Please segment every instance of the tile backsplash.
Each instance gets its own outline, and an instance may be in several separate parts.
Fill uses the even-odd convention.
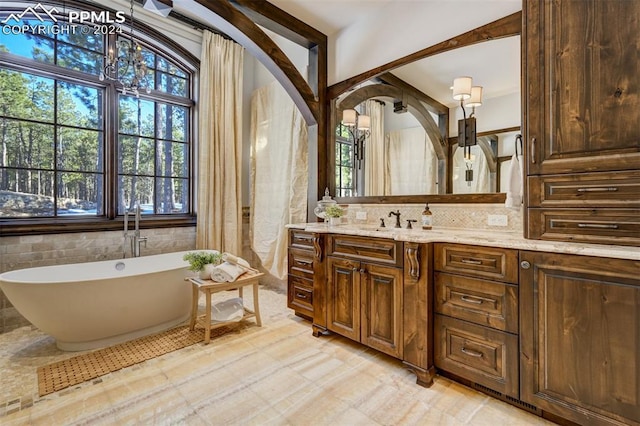
[[[501,204],[429,204],[429,208],[433,215],[433,227],[490,230],[506,232],[516,232],[523,233],[523,209],[508,208]],[[393,227],[395,223],[395,217],[389,217],[389,212],[400,210],[402,227],[406,227],[406,220],[413,219],[419,221],[413,226],[420,226],[421,213],[424,209],[424,204],[350,204],[347,208],[346,222],[352,224],[363,224],[380,225],[380,218],[384,219],[387,227]],[[505,219],[501,216],[506,216],[507,226],[488,225],[489,219]],[[359,219],[358,212],[366,212],[366,219]]]

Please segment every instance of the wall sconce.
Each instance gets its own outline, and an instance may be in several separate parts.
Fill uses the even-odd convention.
[[[475,108],[482,105],[482,86],[473,86],[471,77],[464,76],[454,79],[453,90],[453,98],[460,101],[460,106],[463,113],[463,120],[458,120],[458,145],[464,149],[464,157],[467,164],[467,169],[465,175],[465,180],[470,183],[473,179],[473,173],[470,166],[472,161],[471,154],[471,146],[477,145],[476,130]],[[467,101],[466,106],[472,107],[472,113],[467,118],[464,101]]]
[[[358,169],[360,169],[364,158],[364,143],[366,138],[370,133],[370,117],[367,115],[360,114],[354,109],[345,109],[343,112],[342,123],[347,129],[353,138],[354,146],[354,154],[358,164]]]

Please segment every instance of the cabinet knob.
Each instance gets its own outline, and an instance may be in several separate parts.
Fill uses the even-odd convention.
[[[522,261],[520,264],[523,270],[524,269],[529,269],[531,266],[530,262],[526,261]]]

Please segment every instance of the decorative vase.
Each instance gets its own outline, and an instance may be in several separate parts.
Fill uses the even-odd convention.
[[[342,220],[341,217],[329,217],[329,225],[337,225],[341,224]]]
[[[211,279],[211,273],[212,273],[215,266],[214,264],[205,264],[203,270],[199,271],[199,278],[202,279]]]

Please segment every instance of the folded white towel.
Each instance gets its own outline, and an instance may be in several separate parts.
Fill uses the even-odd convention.
[[[506,187],[506,196],[505,207],[520,208],[523,200],[523,170],[521,162],[516,152],[512,157],[508,172]]]
[[[219,322],[240,321],[244,315],[243,298],[233,298],[217,303],[212,306],[211,315],[211,320],[215,322]]]
[[[225,262],[213,268],[211,274],[211,279],[218,282],[233,282],[241,275],[245,272],[244,268],[238,265],[234,265],[227,262]]]

